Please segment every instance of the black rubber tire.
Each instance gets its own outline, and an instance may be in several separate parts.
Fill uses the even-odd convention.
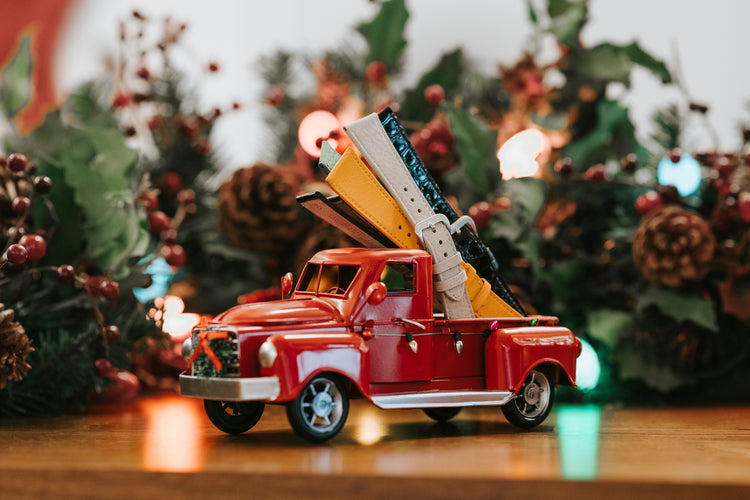
[[[235,435],[243,433],[255,426],[262,416],[265,407],[264,403],[253,401],[241,402],[208,400],[204,400],[204,407],[206,414],[215,427],[226,433]]]
[[[530,373],[517,395],[502,406],[502,412],[510,423],[522,429],[530,429],[542,423],[550,413],[554,399],[554,385],[546,372],[539,369],[534,369]]]
[[[333,437],[341,430],[348,416],[349,402],[344,386],[337,378],[324,374],[315,377],[302,389],[296,399],[287,403],[286,408],[287,417],[290,424],[297,434],[309,441],[315,443],[323,442]]]
[[[449,420],[455,417],[462,409],[462,407],[437,407],[435,408],[424,408],[423,410],[426,415],[432,419],[439,422],[444,422]]]

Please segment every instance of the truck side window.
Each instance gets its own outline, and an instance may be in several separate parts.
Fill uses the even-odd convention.
[[[320,268],[320,264],[308,264],[305,268],[301,277],[298,284],[297,290],[302,291],[314,292],[317,291],[318,280],[318,276]]]
[[[386,285],[389,294],[412,294],[415,292],[414,285],[414,263],[399,263],[394,262],[387,263],[383,275],[382,280]]]

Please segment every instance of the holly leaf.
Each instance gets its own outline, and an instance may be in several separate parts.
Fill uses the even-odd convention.
[[[538,16],[532,3],[531,0],[526,0],[529,18],[530,22],[535,25],[538,24]]]
[[[12,118],[27,105],[31,98],[32,88],[32,73],[31,45],[30,38],[27,34],[21,40],[15,54],[9,63],[4,67],[0,81],[0,107],[3,113]]]
[[[628,109],[620,105],[617,101],[603,100],[597,105],[596,118],[596,127],[588,134],[565,147],[565,154],[577,165],[590,165],[600,161],[604,161],[610,157],[619,157],[634,151],[639,155],[639,159],[644,160],[647,153],[638,142],[635,136],[635,128],[630,119]]]
[[[571,0],[548,0],[547,5],[547,11],[550,18],[550,25],[549,30],[562,43],[573,46],[578,45],[579,37],[579,33],[587,21],[588,17],[588,11],[586,2]]]
[[[446,104],[445,109],[449,117],[451,130],[455,138],[455,148],[460,158],[463,171],[470,180],[475,190],[479,191],[484,190],[485,192],[491,189],[491,179],[490,175],[499,170],[499,163],[496,155],[497,131],[491,129],[465,111]]]
[[[631,314],[622,311],[607,309],[600,309],[588,312],[587,323],[587,330],[590,336],[602,342],[610,351],[614,350],[620,332],[633,322]]]
[[[663,313],[673,318],[678,322],[689,320],[714,332],[719,330],[713,303],[710,299],[703,298],[702,296],[690,295],[656,287],[650,287],[646,293],[640,295],[637,306],[639,311],[650,305],[654,305]]]
[[[364,36],[369,45],[369,50],[366,61],[381,61],[390,69],[394,69],[398,63],[401,53],[407,44],[404,34],[405,28],[409,15],[404,0],[389,0],[382,3],[380,11],[373,20],[368,23],[362,23],[356,27],[357,31]]]
[[[443,54],[441,58],[435,66],[421,77],[416,87],[406,92],[398,114],[404,120],[426,122],[430,120],[434,114],[434,109],[425,102],[424,91],[429,85],[438,84],[442,86],[446,95],[446,100],[450,100],[459,89],[464,66],[462,49],[458,48],[452,52]]]
[[[664,393],[666,393],[679,387],[685,382],[666,366],[657,364],[644,358],[643,354],[638,352],[633,346],[620,344],[616,352],[616,357],[620,370],[620,377],[624,380],[640,380],[648,386]]]
[[[533,236],[531,232],[534,228],[535,222],[546,196],[546,185],[543,180],[529,177],[503,181],[497,197],[508,197],[511,206],[509,210],[496,212],[487,233],[490,238],[504,238],[511,243],[517,243],[523,240],[524,244],[530,243],[532,247],[522,249],[525,253],[537,251],[534,247],[539,242],[527,239]]]
[[[630,76],[634,65],[639,65],[651,72],[666,84],[672,82],[671,75],[664,63],[654,58],[640,47],[636,41],[628,45],[617,45],[609,43],[600,44],[581,54],[578,63],[578,69],[581,76],[594,80],[618,82],[630,86]]]

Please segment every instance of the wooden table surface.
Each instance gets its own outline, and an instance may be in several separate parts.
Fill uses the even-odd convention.
[[[348,421],[340,434],[325,445],[311,445],[296,436],[288,425],[283,407],[269,406],[257,427],[240,436],[228,436],[215,429],[204,415],[201,401],[170,395],[94,407],[87,414],[39,420],[0,421],[0,498],[188,498],[245,496],[252,498],[519,498],[548,500],[562,498],[721,498],[750,498],[750,407],[640,408],[558,405],[543,426],[529,432],[513,429],[497,408],[464,409],[451,423],[434,423],[418,410],[380,410],[363,400],[352,402]]]

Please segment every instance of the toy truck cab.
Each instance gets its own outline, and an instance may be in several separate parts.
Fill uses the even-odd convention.
[[[444,420],[455,416],[463,406],[498,405],[513,424],[526,428],[541,424],[551,409],[555,384],[574,384],[575,360],[580,352],[580,343],[569,330],[555,325],[556,318],[538,317],[447,319],[433,312],[431,255],[421,250],[389,249],[342,249],[319,252],[307,264],[290,299],[236,306],[196,329],[182,349],[192,371],[181,376],[182,395],[203,398],[207,415],[218,428],[228,433],[241,433],[256,425],[267,403],[285,404],[288,418],[295,431],[310,441],[321,442],[337,434],[347,418],[349,397],[363,397],[382,408],[421,408],[433,419]]]

